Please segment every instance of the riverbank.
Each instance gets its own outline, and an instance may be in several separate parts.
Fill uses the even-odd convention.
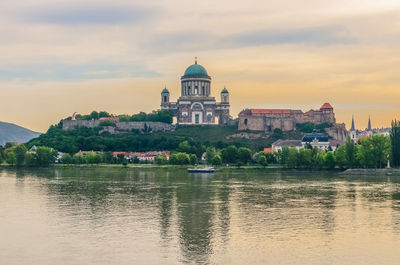
[[[396,168],[392,168],[386,169],[388,168],[384,168],[382,169],[348,169],[340,173],[340,175],[346,175],[350,176],[355,175],[353,176],[368,175],[382,175],[380,176],[387,175],[391,175],[400,176],[400,169]]]

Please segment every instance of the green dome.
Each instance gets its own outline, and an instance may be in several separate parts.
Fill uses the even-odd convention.
[[[223,93],[229,93],[227,89],[225,88],[220,92]]]
[[[208,76],[206,69],[202,66],[198,64],[197,65],[197,61],[196,63],[188,67],[184,73],[184,76],[200,76],[198,75]]]
[[[165,88],[162,90],[162,94],[167,93],[169,93],[168,89],[166,88]]]

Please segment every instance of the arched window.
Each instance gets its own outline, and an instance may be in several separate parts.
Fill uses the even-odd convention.
[[[198,93],[198,86],[195,86],[194,94],[197,95]]]
[[[164,102],[167,102],[167,96],[165,94],[164,98]]]
[[[247,127],[248,121],[247,117],[244,121],[244,123]]]

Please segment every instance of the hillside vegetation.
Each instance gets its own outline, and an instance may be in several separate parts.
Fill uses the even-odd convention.
[[[277,139],[300,139],[302,134],[297,132],[283,133],[280,131],[276,132],[269,137],[264,136],[259,133],[252,133],[261,137],[256,139],[236,138],[232,138],[228,139],[228,137],[239,133],[236,126],[177,126],[175,131],[164,132],[146,133],[135,131],[119,135],[112,135],[107,133],[99,134],[102,128],[100,127],[92,129],[88,128],[80,128],[70,131],[63,131],[61,122],[58,126],[51,126],[47,132],[32,140],[27,144],[28,148],[34,145],[51,147],[62,152],[75,153],[81,150],[108,151],[138,151],[161,150],[176,150],[181,142],[188,141],[190,145],[198,148],[212,146],[218,148],[223,148],[230,145],[235,145],[238,147],[245,146],[257,151],[269,146]]]

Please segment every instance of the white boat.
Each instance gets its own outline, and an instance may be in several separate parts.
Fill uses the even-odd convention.
[[[191,173],[212,173],[216,170],[215,169],[214,167],[204,167],[202,168],[194,168],[188,169],[188,172]]]

